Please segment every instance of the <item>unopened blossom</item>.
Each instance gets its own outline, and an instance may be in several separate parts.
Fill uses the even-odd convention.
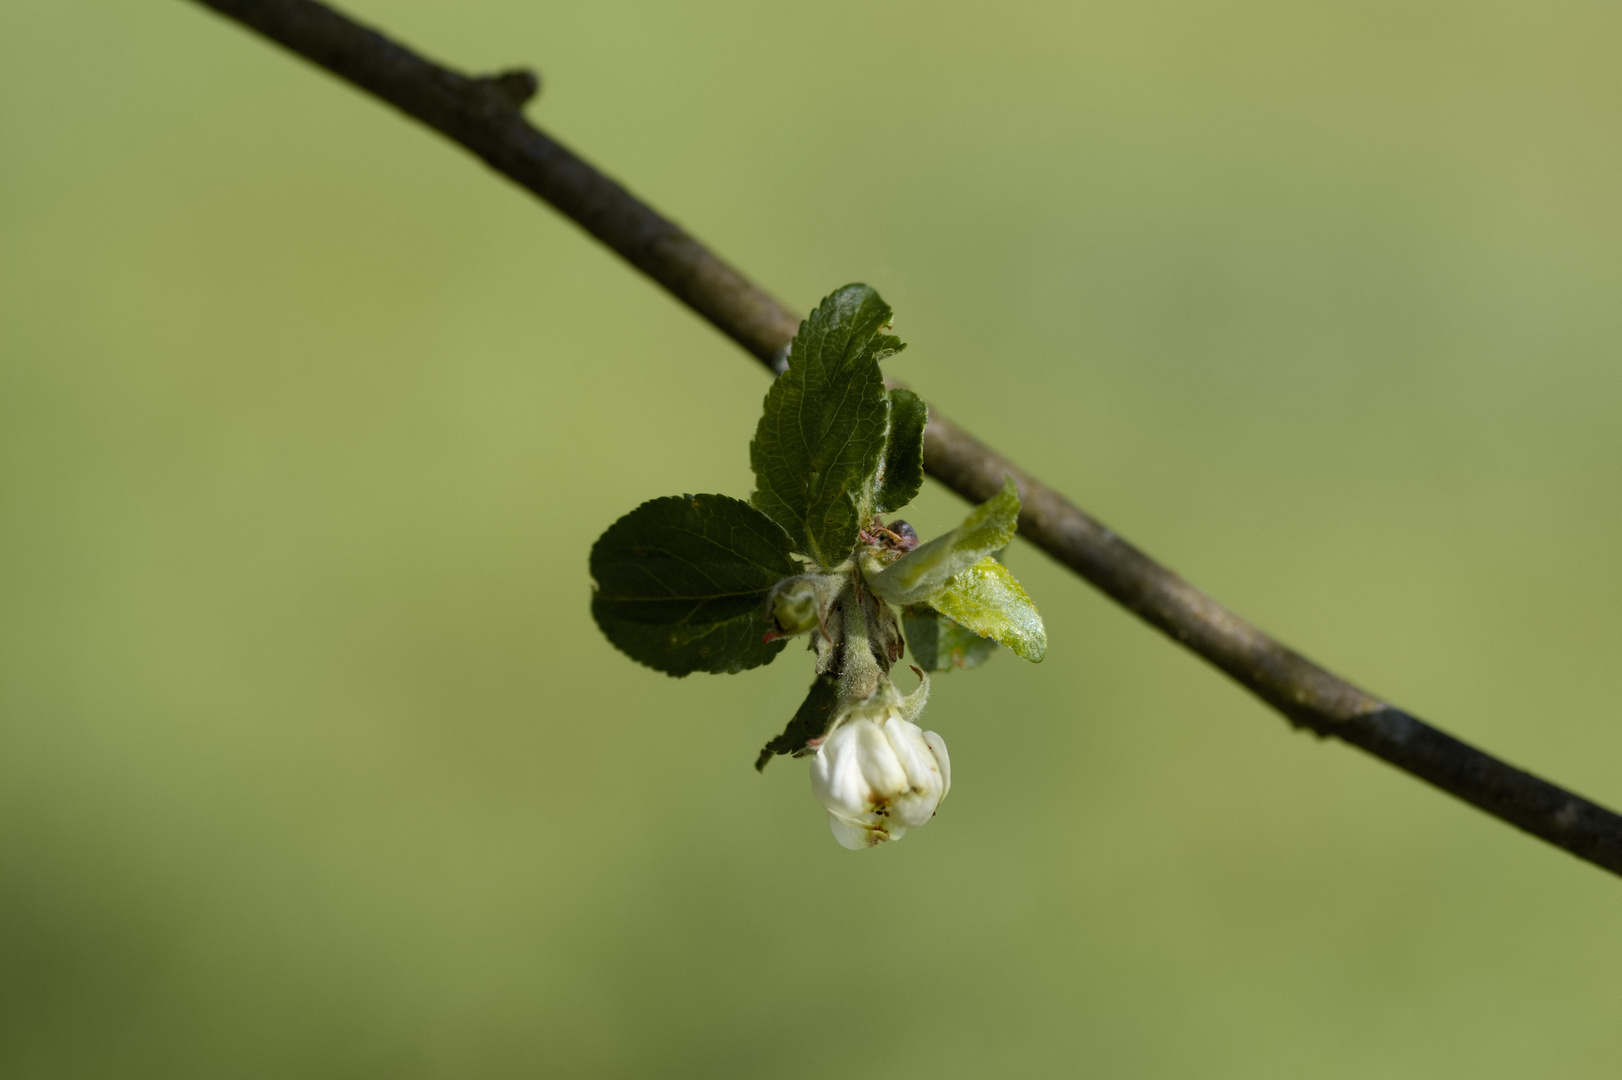
[[[842,846],[854,850],[901,838],[907,830],[927,824],[950,788],[950,764],[944,740],[936,733],[923,731],[904,716],[903,706],[892,703],[857,708],[834,728],[819,748],[809,768],[814,794],[827,810],[831,831]]]

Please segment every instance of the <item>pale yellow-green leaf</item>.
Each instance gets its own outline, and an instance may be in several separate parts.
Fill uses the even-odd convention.
[[[1017,488],[1011,479],[1006,479],[1003,490],[991,499],[974,508],[958,527],[921,545],[882,571],[868,575],[868,584],[877,595],[894,604],[901,605],[933,601],[933,597],[956,575],[974,566],[988,555],[1006,546],[1014,536],[1021,505]]]
[[[929,602],[938,610],[971,631],[997,641],[1028,661],[1040,662],[1046,653],[1046,636],[1042,619],[1030,597],[1003,564],[988,556],[956,576]]]

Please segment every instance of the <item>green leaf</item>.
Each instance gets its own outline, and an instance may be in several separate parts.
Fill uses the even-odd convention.
[[[1040,662],[1045,655],[1046,637],[1043,622],[1031,598],[1003,564],[988,556],[950,580],[947,587],[929,601],[939,611],[974,633],[994,639],[1028,661]]]
[[[610,526],[591,549],[590,571],[597,584],[592,601],[592,614],[609,640],[634,660],[677,677],[698,671],[714,673],[735,672],[769,663],[786,643],[763,640],[772,627],[765,605],[771,589],[781,579],[802,572],[803,566],[791,557],[790,541],[777,524],[743,501],[720,495],[685,495],[648,501]]]
[[[910,390],[898,388],[889,391],[889,430],[875,497],[875,512],[886,513],[899,509],[909,503],[918,495],[924,478],[923,459],[923,435],[928,416],[926,403]]]
[[[803,322],[792,344],[787,369],[770,388],[751,448],[751,463],[758,484],[751,502],[784,528],[796,549],[829,570],[851,556],[859,531],[873,514],[873,479],[883,455],[889,404],[877,361],[902,349],[901,341],[878,333],[890,320],[891,310],[872,288],[854,283],[831,294]]]
[[[997,649],[997,642],[974,633],[927,605],[920,604],[906,606],[902,612],[905,637],[913,659],[920,668],[933,672],[947,671],[977,667]]]
[[[833,716],[833,708],[838,698],[838,679],[832,676],[820,674],[812,685],[806,698],[781,735],[775,737],[762,748],[755,764],[757,771],[761,771],[774,755],[804,752],[807,742],[823,737]]]
[[[1017,488],[1009,477],[1000,493],[971,511],[960,526],[919,546],[886,568],[866,573],[867,583],[877,595],[894,604],[901,605],[930,602],[954,576],[974,566],[990,554],[1006,546],[1015,534],[1021,505]]]

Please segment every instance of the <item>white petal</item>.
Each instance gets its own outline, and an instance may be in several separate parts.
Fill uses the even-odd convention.
[[[891,816],[900,828],[916,828],[928,823],[933,816],[939,801],[935,789],[923,793],[900,796],[891,802]]]
[[[936,758],[939,766],[942,778],[941,801],[945,798],[950,789],[951,779],[950,760],[944,740],[940,735],[932,731],[926,731],[922,733],[924,740]]]
[[[884,725],[884,731],[893,752],[909,780],[909,787],[913,789],[926,786],[938,786],[940,774],[935,754],[918,727],[904,720],[894,719]]]
[[[884,730],[875,722],[863,719],[854,722],[855,732],[853,738],[856,753],[863,775],[877,800],[888,800],[909,791],[910,785],[909,777]]]
[[[856,733],[853,724],[845,724],[830,734],[813,759],[809,769],[814,795],[829,811],[857,818],[871,809],[874,795],[863,774],[854,743]]]
[[[905,827],[918,827],[927,823],[933,815],[940,800],[944,785],[935,754],[917,727],[903,720],[893,719],[885,725],[886,734],[898,759],[902,764],[909,781],[908,789],[892,799],[892,816]]]
[[[839,844],[849,850],[859,850],[872,846],[875,842],[866,828],[849,822],[830,811],[828,818],[830,829]]]
[[[907,831],[905,827],[876,817],[868,823],[853,822],[830,812],[829,817],[830,830],[840,845],[850,850],[859,850],[901,838]]]

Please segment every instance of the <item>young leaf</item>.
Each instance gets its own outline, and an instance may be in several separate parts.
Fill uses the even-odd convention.
[[[802,324],[792,344],[787,369],[770,388],[751,448],[751,463],[758,485],[751,502],[783,527],[798,550],[829,570],[847,560],[856,544],[857,533],[873,512],[872,480],[883,454],[888,404],[877,361],[902,349],[901,341],[878,333],[890,320],[891,310],[873,289],[855,283],[828,296]]]
[[[951,579],[946,588],[932,598],[930,603],[942,613],[972,632],[995,640],[1028,661],[1040,662],[1045,655],[1046,641],[1045,629],[1039,613],[1027,593],[1001,562],[988,556]]]
[[[902,612],[905,637],[913,659],[919,667],[927,671],[936,672],[977,667],[997,649],[997,642],[974,633],[927,605],[920,604],[906,606]]]
[[[735,672],[769,663],[786,643],[763,640],[772,627],[766,611],[766,598],[779,579],[801,573],[804,566],[790,556],[790,541],[777,524],[743,501],[720,495],[685,495],[648,501],[610,526],[591,549],[590,571],[597,584],[592,600],[593,617],[610,641],[634,660],[677,677],[698,671],[714,673]]]
[[[886,513],[899,509],[912,501],[921,489],[923,478],[923,434],[927,421],[927,406],[918,395],[909,390],[898,388],[889,391],[889,429],[875,501],[875,512]]]
[[[755,764],[757,771],[762,771],[773,755],[798,753],[805,750],[808,741],[823,737],[833,717],[833,708],[837,701],[839,680],[831,675],[818,675],[806,698],[783,732],[771,740],[762,748]]]
[[[1000,493],[971,511],[960,526],[919,546],[883,570],[867,576],[867,583],[877,595],[894,604],[903,605],[930,601],[952,578],[1008,544],[1014,535],[1021,504],[1016,486],[1010,477]]]

